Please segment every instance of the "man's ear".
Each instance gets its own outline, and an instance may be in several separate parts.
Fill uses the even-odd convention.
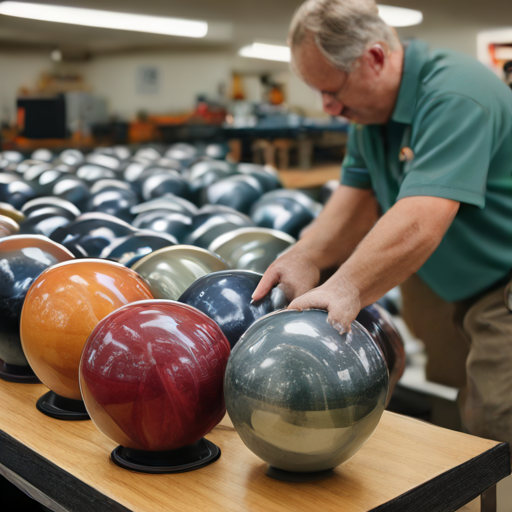
[[[367,62],[376,74],[380,74],[385,64],[386,58],[386,54],[384,49],[381,44],[377,43],[370,48],[366,53]]]

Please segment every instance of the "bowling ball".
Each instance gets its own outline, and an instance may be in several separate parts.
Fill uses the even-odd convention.
[[[0,215],[2,215],[10,218],[19,224],[25,220],[26,216],[22,211],[18,210],[8,203],[0,202]]]
[[[223,379],[230,350],[228,342],[215,322],[192,307],[174,302],[153,300],[134,303],[121,308],[102,320],[92,332],[85,346],[80,365],[80,384],[85,405],[92,419],[100,431],[124,447],[149,451],[169,451],[193,444],[214,428],[224,416]]]
[[[188,215],[171,210],[165,209],[159,210],[152,210],[142,213],[135,218],[131,225],[138,229],[144,229],[162,233],[166,233],[175,237],[180,242],[184,242],[187,236],[190,234],[192,226],[192,218]]]
[[[330,180],[322,186],[320,193],[320,199],[321,203],[325,205],[328,201],[332,195],[338,188],[340,184],[339,180]]]
[[[82,152],[78,150],[74,149],[67,149],[62,152],[59,156],[59,160],[63,163],[70,166],[74,167],[80,165],[84,160],[84,156]]]
[[[281,189],[272,191],[265,194],[253,205],[250,214],[252,220],[257,226],[280,230],[297,238],[301,230],[309,224],[317,217],[323,207],[311,199],[303,193],[298,191]]]
[[[134,233],[135,230],[127,223],[111,215],[98,212],[89,213],[83,214],[74,221],[62,228],[57,228],[51,235],[52,240],[62,244],[67,248],[77,257],[99,257],[102,251],[116,239],[124,237]]]
[[[91,184],[99,180],[104,179],[114,179],[116,175],[113,170],[93,164],[84,164],[77,170],[76,175],[79,179],[83,180],[86,183]]]
[[[74,214],[67,209],[53,206],[47,206],[33,211],[20,226],[20,234],[36,234],[50,237],[53,232],[58,228],[64,227],[71,223],[75,218]]]
[[[205,204],[206,199],[204,196],[204,192],[210,185],[235,174],[234,166],[224,161],[209,160],[198,162],[191,166],[189,170],[185,174],[186,179],[188,180],[193,201],[197,204]]]
[[[265,167],[259,165],[246,163],[242,163],[237,165],[237,171],[242,174],[251,176],[256,179],[257,179],[265,193],[275,189],[281,188],[282,186],[278,175],[276,171],[272,172]]]
[[[52,161],[54,157],[53,153],[49,150],[47,149],[41,148],[36,150],[31,154],[30,158],[33,160],[38,160],[44,162],[48,162],[48,163]]]
[[[380,348],[387,363],[390,379],[390,387],[388,399],[391,397],[394,387],[402,375],[405,368],[406,358],[403,339],[394,324],[390,314],[382,307],[376,303],[363,309],[359,314],[356,319],[362,326],[366,328],[379,348]]]
[[[33,162],[30,166],[28,161],[23,163],[18,168],[19,172],[23,171],[23,180],[32,185],[37,183],[39,178],[43,173],[47,171],[55,168],[56,167],[48,163],[38,162]]]
[[[11,218],[0,214],[0,238],[1,238],[17,234],[20,230],[18,223]]]
[[[180,245],[162,249],[149,254],[133,265],[133,270],[139,273],[147,282],[154,297],[160,299],[177,300],[191,284],[201,277],[212,272],[230,269],[229,265],[219,257],[206,250],[190,246]]]
[[[82,350],[89,335],[101,319],[122,306],[135,301],[153,298],[145,282],[133,271],[117,263],[108,261],[87,259],[71,261],[55,265],[42,273],[34,282],[26,296],[21,316],[20,333],[23,350],[28,361],[35,373],[44,384],[59,396],[75,400],[81,400],[78,378],[78,367]]]
[[[170,194],[166,194],[160,198],[154,199],[140,204],[131,208],[131,214],[138,215],[150,211],[164,209],[177,212],[191,217],[195,215],[198,211],[197,207],[194,204],[187,200]]]
[[[61,209],[64,211],[68,211],[73,217],[73,219],[77,217],[81,214],[80,210],[72,203],[69,201],[56,197],[46,196],[48,197],[40,197],[29,201],[23,205],[21,211],[24,215],[28,217],[38,210],[48,207],[53,207]]]
[[[175,143],[166,151],[164,156],[167,158],[179,161],[182,166],[187,167],[196,159],[198,155],[198,151],[193,145],[185,143]]]
[[[130,262],[130,266],[137,260],[153,252],[153,251],[178,244],[177,238],[165,233],[157,233],[146,230],[141,230],[122,238],[116,239],[101,252],[100,258],[114,260],[126,265]]]
[[[152,147],[145,147],[137,150],[135,154],[136,157],[138,157],[151,161],[155,161],[161,158],[161,153],[154,148]]]
[[[83,212],[86,208],[89,195],[89,189],[85,182],[73,176],[66,176],[56,183],[53,188],[51,196],[59,197],[73,203]]]
[[[367,441],[377,426],[384,410],[388,388],[388,370],[382,354],[366,330],[354,321],[350,333],[341,335],[327,322],[327,312],[316,310],[284,310],[263,317],[250,327],[232,351],[225,377],[225,396],[227,410],[239,435],[248,448],[274,468],[291,472],[314,472],[332,469],[350,459]]]
[[[189,183],[175,171],[165,171],[165,173],[160,172],[149,176],[142,182],[142,196],[145,201],[160,197],[168,193],[181,197],[188,198],[190,195]]]
[[[295,243],[295,239],[288,234],[275,230],[264,228],[251,227],[247,228],[240,228],[221,235],[210,243],[208,248],[210,251],[217,254],[222,258],[234,269],[249,270],[257,272],[264,273],[270,265],[279,255],[290,247]]]
[[[111,190],[104,189],[92,195],[89,199],[87,207],[87,211],[94,212],[100,212],[111,215],[127,222],[131,222],[134,218],[130,211],[130,209],[138,203],[138,198],[135,192],[129,189],[112,188]]]
[[[185,303],[201,311],[217,323],[233,348],[243,334],[255,321],[269,313],[282,309],[286,306],[286,300],[284,294],[279,288],[275,288],[271,294],[260,301],[252,303],[252,295],[261,280],[262,275],[254,272],[239,270],[229,270],[211,273],[200,278],[191,285],[179,299],[179,302]]]
[[[196,246],[206,248],[217,238],[223,234],[242,227],[249,227],[253,226],[252,220],[247,216],[231,208],[219,205],[206,205],[199,210],[193,218],[192,227],[192,232],[186,239],[187,244]]]
[[[94,195],[100,192],[114,190],[132,190],[131,186],[127,183],[118,179],[104,179],[98,181],[91,186],[90,191],[92,195]]]
[[[73,255],[63,247],[42,236],[23,236],[19,235],[0,239],[0,316],[2,320],[0,328],[0,359],[9,365],[22,366],[28,367],[28,363],[22,350],[19,332],[21,313],[26,294],[34,281],[44,270],[53,265],[73,259]]]
[[[31,182],[31,187],[32,186],[37,195],[43,195],[43,196],[51,194],[53,189],[57,182],[68,176],[72,176],[69,172],[53,168],[48,170],[47,170],[40,174],[37,179]]]
[[[107,154],[103,153],[93,152],[86,156],[85,163],[94,165],[115,171],[118,167],[121,161],[113,154]]]
[[[35,193],[32,187],[26,182],[15,176],[4,172],[5,173],[0,173],[0,202],[10,203],[14,208],[19,209],[29,200],[35,196]]]
[[[229,207],[246,214],[250,211],[251,207],[262,195],[264,190],[257,179],[248,175],[234,175],[210,185],[205,191],[205,202],[209,204],[221,205]]]
[[[229,145],[224,143],[224,144],[211,143],[206,146],[204,153],[207,157],[218,160],[224,160],[230,151]]]

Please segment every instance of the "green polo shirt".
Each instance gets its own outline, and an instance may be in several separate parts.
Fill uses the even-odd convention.
[[[505,277],[512,268],[512,91],[484,66],[475,60],[448,50],[430,52],[425,42],[410,42],[405,51],[404,70],[397,103],[390,121],[385,125],[352,125],[345,159],[343,163],[342,183],[353,187],[373,190],[384,213],[400,199],[413,196],[433,196],[461,202],[460,210],[439,246],[418,273],[428,286],[446,301],[458,301],[474,296]],[[399,157],[403,147],[412,148],[412,160],[402,162]]]

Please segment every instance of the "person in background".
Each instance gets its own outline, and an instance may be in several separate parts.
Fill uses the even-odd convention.
[[[270,266],[253,295],[256,301],[278,284],[292,301],[289,307],[299,309],[318,308],[328,310],[329,322],[341,332],[347,332],[360,309],[375,301],[401,283],[404,307],[402,314],[414,333],[425,343],[428,356],[427,379],[460,388],[459,400],[465,428],[475,435],[512,443],[512,316],[505,307],[504,288],[511,279],[512,259],[512,93],[496,75],[472,58],[445,50],[431,52],[426,44],[416,40],[402,46],[394,30],[384,23],[373,0],[308,0],[296,11],[289,33],[293,70],[305,83],[321,94],[325,112],[352,120],[340,185],[315,223],[295,246]]]

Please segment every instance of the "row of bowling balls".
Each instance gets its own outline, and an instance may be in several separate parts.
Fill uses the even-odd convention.
[[[125,148],[99,148],[86,156],[76,150],[67,150],[50,160],[39,150],[28,160],[18,153],[8,152],[0,153],[0,202],[9,204],[27,217],[27,209],[30,216],[21,226],[21,233],[51,235],[54,230],[70,223],[82,212],[99,212],[112,215],[140,229],[151,229],[176,238],[179,242],[194,243],[194,231],[189,218],[198,208],[207,204],[227,207],[239,212],[237,226],[256,226],[275,229],[294,237],[318,215],[322,206],[298,190],[282,190],[277,174],[265,167],[252,164],[237,164],[215,159],[199,152],[193,145],[175,144],[162,153],[151,147],[142,148],[133,155]],[[169,194],[181,199],[179,208],[153,208],[150,216],[141,205]],[[38,204],[30,200],[37,197],[46,199]],[[230,229],[229,220],[223,230]],[[34,209],[44,204],[44,208]]]
[[[196,443],[221,420],[226,407],[242,439],[251,450],[274,467],[290,471],[317,471],[334,467],[351,457],[371,435],[381,417],[391,381],[403,371],[403,348],[399,336],[385,312],[375,306],[362,311],[353,328],[349,335],[340,335],[326,322],[326,312],[283,310],[287,303],[278,288],[260,304],[251,303],[251,295],[262,276],[251,272],[228,270],[224,260],[200,248],[179,246],[164,249],[157,263],[145,272],[137,273],[155,254],[147,256],[130,269],[115,262],[97,259],[76,259],[65,247],[40,236],[12,236],[0,240],[0,312],[8,321],[0,332],[4,379],[19,362],[8,359],[10,350],[18,344],[38,377],[56,394],[67,399],[84,400],[89,414],[101,431],[126,448],[149,453],[174,450]],[[166,299],[156,297],[164,290]]]

